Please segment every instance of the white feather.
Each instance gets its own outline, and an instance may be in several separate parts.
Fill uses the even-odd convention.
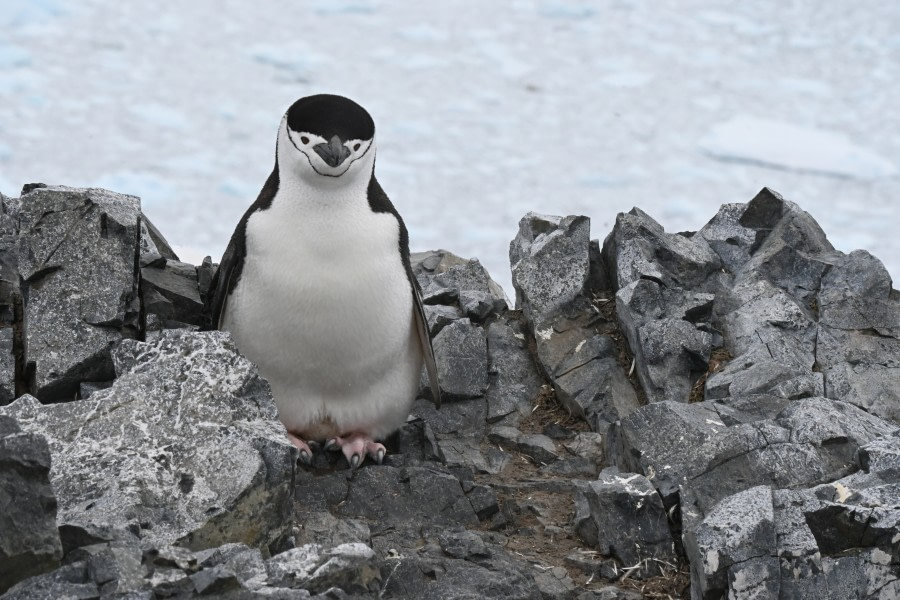
[[[259,366],[261,374],[269,380],[280,416],[289,431],[311,440],[357,432],[381,439],[404,423],[418,388],[423,358],[414,325],[412,291],[399,253],[399,223],[391,213],[372,212],[365,193],[374,162],[374,144],[342,177],[330,178],[313,173],[309,159],[290,145],[282,122],[278,150],[280,186],[270,208],[255,213],[247,220],[245,261],[240,278],[227,302],[222,328],[231,331],[239,350]]]

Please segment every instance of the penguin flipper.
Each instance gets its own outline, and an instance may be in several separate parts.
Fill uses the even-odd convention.
[[[211,284],[212,293],[209,297],[209,309],[211,329],[216,330],[220,329],[225,311],[228,297],[233,287],[235,265],[238,261],[233,238],[227,247]]]
[[[230,240],[211,284],[208,307],[211,320],[211,329],[220,330],[228,298],[240,278],[246,254],[246,231],[247,221],[255,211],[268,209],[279,187],[278,163],[276,158],[275,167],[269,176],[255,202],[249,207],[240,220],[237,227]]]
[[[441,405],[441,396],[436,364],[431,338],[428,330],[427,321],[420,293],[417,285],[413,285],[414,308],[415,324],[420,343],[423,351],[423,356],[432,394],[432,400],[439,409]]]

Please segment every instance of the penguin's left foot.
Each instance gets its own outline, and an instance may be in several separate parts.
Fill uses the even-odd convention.
[[[352,469],[357,468],[363,461],[366,455],[370,456],[374,460],[381,465],[387,450],[383,444],[374,441],[370,436],[359,433],[352,433],[342,437],[335,437],[328,440],[325,446],[326,450],[336,450],[340,448]]]
[[[311,464],[313,450],[308,443],[288,431],[287,435],[292,444],[296,446],[300,451],[300,455],[299,459],[303,464],[307,465]],[[311,444],[315,444],[315,442],[310,442]]]

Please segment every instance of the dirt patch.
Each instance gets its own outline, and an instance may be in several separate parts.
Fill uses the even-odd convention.
[[[508,450],[511,460],[498,475],[476,475],[476,481],[491,486],[497,495],[505,521],[505,525],[490,527],[504,536],[503,544],[509,552],[533,565],[536,572],[562,567],[571,579],[577,593],[612,585],[642,593],[648,600],[689,598],[689,573],[685,565],[672,565],[664,569],[663,575],[647,580],[632,580],[627,569],[619,567],[616,578],[605,578],[600,575],[600,566],[612,564],[610,559],[585,546],[574,530],[574,487],[572,475],[554,475],[528,456]],[[522,432],[539,433],[552,423],[575,432],[590,430],[585,422],[570,415],[557,401],[550,386],[545,386],[535,402],[531,414],[518,425]],[[564,440],[556,440],[557,450],[562,461],[571,456],[563,446]],[[566,560],[574,556],[581,560]]]
[[[683,565],[660,576],[643,581],[629,579],[621,580],[615,584],[624,589],[640,592],[647,600],[690,600],[690,572],[688,566]]]
[[[568,410],[557,398],[553,387],[549,385],[543,385],[537,397],[534,401],[534,406],[531,414],[520,422],[517,428],[524,433],[542,433],[553,424],[575,432],[590,431],[588,424],[582,419],[571,414]]]

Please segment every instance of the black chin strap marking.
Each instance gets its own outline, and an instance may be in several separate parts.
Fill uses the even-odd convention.
[[[339,174],[333,174],[323,173],[319,171],[312,162],[310,156],[296,145],[292,137],[291,131],[285,118],[285,128],[287,136],[292,145],[305,157],[313,170],[321,176],[336,178],[340,177],[347,172],[352,164],[366,155],[374,143],[370,143],[363,154],[346,164],[348,168]]]

